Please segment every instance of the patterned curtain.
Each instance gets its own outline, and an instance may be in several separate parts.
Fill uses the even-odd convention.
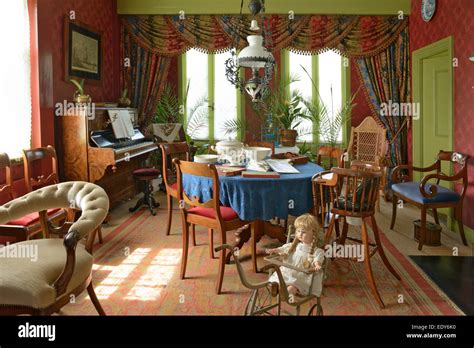
[[[164,86],[164,82],[167,78],[170,65],[170,57],[163,56],[150,51],[131,40],[129,35],[122,31],[121,50],[122,61],[128,58],[128,63],[123,70],[121,78],[121,86],[128,89],[132,106],[138,109],[139,117],[139,128],[146,129],[152,122],[155,111]]]
[[[387,129],[387,136],[389,144],[389,151],[387,155],[388,166],[391,168],[403,163],[407,163],[407,128],[409,120],[408,116],[384,115],[381,111],[382,107],[382,103],[406,103],[410,102],[410,70],[409,56],[410,58],[409,46],[408,29],[404,29],[398,37],[396,41],[378,55],[357,60],[358,68],[362,84],[365,88],[366,95],[373,113],[378,121]]]
[[[408,20],[406,16],[402,21],[396,16],[342,16],[316,15],[296,16],[291,20],[285,15],[266,15],[262,24],[270,35],[270,42],[265,43],[266,47],[273,51],[278,51],[284,48],[306,54],[318,54],[332,48],[347,57],[361,58],[379,54],[395,41],[400,33],[407,26]],[[235,46],[242,48],[247,45],[246,37],[253,33],[249,30],[251,17],[247,16],[224,15],[220,16],[210,15],[191,15],[182,20],[177,16],[122,16],[122,24],[133,40],[148,50],[164,56],[176,56],[193,47],[207,53],[217,53],[229,50],[235,37]]]
[[[379,115],[380,103],[385,101],[404,102],[409,100],[409,53],[407,31],[408,18],[400,19],[396,16],[357,16],[315,15],[295,16],[292,20],[286,15],[266,15],[261,23],[269,35],[265,46],[274,52],[284,48],[295,52],[313,55],[331,49],[346,57],[356,58],[366,93],[371,102],[374,114]],[[154,16],[122,16],[123,41],[123,57],[131,57],[131,67],[124,70],[122,85],[131,91],[133,105],[139,107],[141,120],[144,125],[149,124],[161,92],[162,82],[166,77],[171,57],[180,55],[193,47],[206,53],[219,53],[229,50],[233,45],[241,49],[247,45],[246,37],[252,33],[249,29],[251,17],[231,15],[195,15],[186,17],[158,15]],[[407,152],[403,141],[406,137],[405,119],[379,117],[379,121],[387,128],[390,145],[390,154],[388,159],[390,166],[406,162]]]

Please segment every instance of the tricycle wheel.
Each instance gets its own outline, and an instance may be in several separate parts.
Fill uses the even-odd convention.
[[[277,303],[272,303],[272,296],[270,288],[266,286],[261,288],[253,290],[251,295],[248,301],[245,311],[245,316],[263,315],[268,314],[266,315],[271,315],[270,310],[277,307],[279,312],[279,295]]]

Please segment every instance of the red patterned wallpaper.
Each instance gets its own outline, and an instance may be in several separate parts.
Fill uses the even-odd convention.
[[[470,155],[472,159],[468,168],[470,184],[464,202],[464,224],[474,229],[474,137],[474,63],[467,58],[474,53],[474,0],[438,0],[436,12],[432,20],[426,24],[421,18],[421,0],[412,0],[412,13],[409,26],[411,51],[413,51],[449,36],[454,36],[454,57],[458,59],[459,66],[454,69],[455,113],[455,150]]]
[[[53,44],[52,55],[54,64],[53,69],[53,77],[54,99],[59,100],[66,99],[71,101],[75,88],[71,83],[64,81],[63,35],[64,29],[64,15],[68,14],[71,10],[75,11],[76,20],[102,33],[103,53],[103,76],[100,86],[86,85],[86,92],[91,95],[93,100],[98,101],[115,101],[119,96],[120,91],[119,80],[119,42],[120,38],[119,23],[116,0],[38,0],[38,9],[40,17],[42,12],[46,12],[49,21],[40,23],[39,25],[40,39],[42,36],[41,32],[45,25],[49,25],[48,30],[51,36],[48,38]]]
[[[97,31],[102,33],[103,55],[103,62],[102,79],[100,85],[85,84],[86,93],[90,94],[93,101],[116,101],[120,93],[119,63],[120,51],[120,43],[119,18],[117,14],[117,5],[116,0],[38,0],[38,31],[40,78],[41,130],[41,141],[43,145],[54,144],[54,124],[53,107],[55,103],[65,100],[71,101],[75,89],[72,84],[64,80],[64,59],[63,54],[64,16],[72,10],[75,10],[76,20]]]

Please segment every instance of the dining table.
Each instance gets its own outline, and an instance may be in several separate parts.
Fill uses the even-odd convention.
[[[289,216],[298,216],[310,212],[313,206],[312,187],[312,177],[325,169],[315,163],[309,162],[304,164],[294,165],[299,173],[282,174],[277,178],[258,178],[238,176],[219,176],[220,195],[220,203],[225,206],[231,207],[237,214],[241,220],[248,221],[247,227],[237,231],[234,247],[241,248],[243,244],[252,238],[251,248],[254,272],[258,271],[256,260],[256,244],[264,234],[279,240],[282,244],[286,242],[286,228],[278,224],[272,224],[269,220],[280,219],[287,220]],[[212,178],[189,175],[183,175],[183,188],[189,197],[197,197],[202,203],[212,198]],[[230,255],[226,261],[230,261]]]

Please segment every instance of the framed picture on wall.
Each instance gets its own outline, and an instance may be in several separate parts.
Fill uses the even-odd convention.
[[[100,82],[102,73],[102,47],[101,34],[94,30],[76,21],[71,21],[66,16],[64,25],[65,29],[64,35],[65,79],[67,81],[72,78],[82,78]]]

